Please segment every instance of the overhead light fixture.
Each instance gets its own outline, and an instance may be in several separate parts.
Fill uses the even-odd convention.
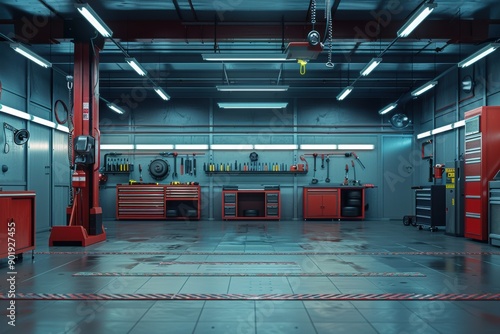
[[[50,121],[36,116],[32,116],[31,119],[31,121],[38,124],[43,125],[47,127],[54,128],[54,129],[56,128],[56,124],[55,123]]]
[[[139,75],[144,76],[148,73],[147,72],[140,64],[135,58],[131,57],[124,58],[127,62]]]
[[[417,139],[422,139],[428,137],[432,135],[431,131],[428,131],[421,133],[417,135]]]
[[[458,121],[453,124],[453,128],[457,128],[464,127],[465,125],[465,120],[460,120],[462,121]]]
[[[25,112],[3,105],[2,105],[0,109],[1,112],[26,120],[31,120],[31,115]]]
[[[69,133],[69,128],[60,124],[56,124],[56,125],[55,129],[60,131],[62,132]]]
[[[109,108],[119,114],[124,114],[125,112],[125,110],[117,106],[116,104],[112,103],[107,103],[108,108]]]
[[[100,147],[101,150],[132,150],[134,149],[134,145],[132,144],[101,144]]]
[[[294,150],[298,148],[298,145],[290,144],[263,144],[259,145],[258,144],[254,145],[254,147],[256,150]]]
[[[459,63],[458,64],[459,67],[464,68],[469,66],[481,59],[485,57],[493,52],[499,47],[500,47],[500,43],[492,43],[478,51]]]
[[[206,144],[176,144],[175,147],[175,149],[180,150],[206,150],[208,149],[208,145]]]
[[[382,61],[384,59],[380,58],[373,58],[360,72],[360,73],[362,76],[366,76],[372,72]]]
[[[27,58],[39,65],[45,68],[53,67],[52,66],[52,64],[48,61],[42,57],[35,53],[29,49],[18,43],[11,43],[10,46],[13,50],[17,52]]]
[[[381,115],[383,115],[389,112],[397,107],[397,103],[392,103],[388,105],[380,110],[379,111],[378,113]]]
[[[375,146],[372,144],[339,144],[338,147],[339,150],[373,150]]]
[[[333,144],[301,144],[300,147],[300,149],[305,150],[335,150],[337,149],[337,145]]]
[[[337,95],[336,99],[340,101],[345,99],[352,91],[355,88],[352,86],[346,86],[339,95]]]
[[[420,95],[436,86],[439,83],[436,81],[430,81],[424,85],[413,91],[412,91],[411,95],[415,97]]]
[[[168,144],[136,144],[135,147],[138,150],[172,150],[174,147],[174,145]]]
[[[435,129],[430,132],[433,134],[433,135],[445,132],[451,130],[453,127],[452,123],[447,125],[443,126]]]
[[[288,85],[224,85],[220,86],[216,86],[216,87],[218,91],[241,92],[256,92],[260,91],[264,92],[267,91],[271,92],[278,91],[287,91],[289,87]]]
[[[164,100],[166,101],[170,100],[170,96],[160,87],[155,87],[154,89],[157,94]]]
[[[99,33],[104,37],[111,37],[113,33],[112,31],[97,14],[86,2],[82,4],[75,4],[75,6],[80,13],[80,14],[84,16]]]
[[[409,36],[412,31],[422,22],[427,18],[438,5],[434,3],[426,3],[420,7],[408,20],[403,26],[402,28],[398,30],[397,35],[399,37],[405,37]]]
[[[264,102],[239,102],[235,103],[229,102],[219,102],[218,104],[219,108],[226,109],[282,109],[287,107],[288,103],[289,102],[268,102],[270,103]]]
[[[215,53],[211,54],[202,54],[203,60],[208,61],[287,61],[287,54],[261,54],[257,55],[241,54],[226,54]]]
[[[212,144],[214,145],[210,145],[210,149],[215,150],[250,150],[254,149],[254,146],[250,144]]]

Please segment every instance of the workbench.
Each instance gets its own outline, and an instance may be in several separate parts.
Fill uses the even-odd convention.
[[[322,186],[307,186],[303,188],[303,216],[304,220],[311,219],[365,219],[365,187],[361,186]]]
[[[222,194],[222,220],[279,220],[281,216],[280,199],[280,189],[223,189]]]

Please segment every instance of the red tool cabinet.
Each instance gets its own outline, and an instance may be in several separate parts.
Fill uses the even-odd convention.
[[[116,190],[116,217],[118,220],[125,219],[150,220],[158,219],[200,219],[201,203],[201,190],[199,185],[155,185],[135,184],[133,185],[117,185]]]
[[[35,234],[36,230],[35,221],[35,193],[31,191],[0,191],[0,258],[5,258],[9,256],[8,250],[9,246],[15,247],[15,255],[22,255],[22,253],[35,249]]]
[[[365,219],[365,188],[358,186],[318,187],[303,187],[303,219]]]
[[[500,157],[499,153],[500,145],[500,107],[489,107],[485,106],[469,111],[464,114],[465,122],[465,196],[465,237],[482,241],[488,240],[488,183],[500,169]]]

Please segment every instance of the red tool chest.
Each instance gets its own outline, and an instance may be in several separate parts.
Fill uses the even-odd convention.
[[[477,240],[484,241],[488,240],[488,183],[500,169],[500,155],[498,151],[500,148],[500,107],[495,107],[485,106],[469,111],[464,114],[465,122],[465,196],[465,237]]]

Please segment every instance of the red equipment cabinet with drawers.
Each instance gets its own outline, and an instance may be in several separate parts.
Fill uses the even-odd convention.
[[[500,156],[498,153],[500,146],[500,107],[496,107],[485,106],[464,113],[465,123],[465,189],[465,237],[477,240],[484,241],[488,240],[488,183],[500,169]]]
[[[200,219],[201,213],[201,190],[199,185],[159,185],[136,184],[132,185],[116,185],[116,217],[118,220],[127,219],[148,220],[173,219]],[[175,210],[175,216],[169,213]]]
[[[36,230],[35,223],[35,193],[31,191],[0,191],[0,258],[5,258],[9,256],[8,247],[10,246],[15,247],[15,255],[21,255],[25,252],[35,249],[35,234]]]

